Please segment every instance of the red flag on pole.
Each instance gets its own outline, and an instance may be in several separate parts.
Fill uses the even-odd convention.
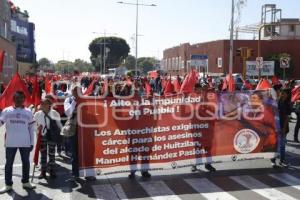
[[[35,107],[36,109],[39,104],[40,106],[41,101],[41,94],[39,85],[38,80],[38,78],[36,74],[35,79],[33,83],[33,88],[32,99],[32,103]]]
[[[10,106],[14,105],[13,98],[14,93],[17,91],[23,91],[25,95],[25,101],[24,105],[27,106],[29,106],[32,102],[31,96],[25,83],[21,78],[19,74],[17,72],[13,77],[11,81],[9,83],[7,87],[3,93],[0,98],[0,109],[3,109]]]
[[[166,85],[164,93],[166,95],[171,95],[174,91],[174,87],[171,81],[171,79],[169,79],[166,84]]]
[[[45,81],[45,90],[46,94],[50,94],[51,92],[51,81],[48,76],[46,76]]]
[[[181,85],[179,81],[177,80],[179,79],[175,79],[174,82],[174,89],[176,93],[179,93],[180,91]]]
[[[272,87],[270,83],[267,79],[262,79],[258,85],[257,84],[256,90],[267,90],[271,88],[272,88]]]
[[[274,75],[272,78],[272,85],[277,85],[281,84],[277,76]]]
[[[3,70],[3,68],[5,53],[5,51],[1,50],[0,51],[0,74]]]
[[[236,91],[235,90],[235,84],[234,79],[232,75],[228,74],[225,79],[223,84],[222,91],[226,90],[230,92]]]
[[[85,91],[84,95],[90,95],[93,91],[94,85],[97,81],[97,80],[95,77],[94,79],[90,84],[86,91]]]
[[[235,90],[235,83],[234,79],[232,75],[228,74],[226,78],[228,83],[228,91],[230,92],[234,92]]]
[[[34,155],[33,159],[34,165],[38,165],[39,157],[39,153],[41,144],[41,140],[42,134],[41,135],[42,127],[41,125],[38,129],[37,140],[35,147]]]
[[[300,86],[299,85],[295,87],[291,92],[292,97],[291,101],[294,102],[298,100],[300,100]]]
[[[188,75],[183,82],[183,84],[182,84],[180,89],[180,93],[192,93],[194,91],[194,87],[197,81],[197,79],[196,70],[192,70]]]

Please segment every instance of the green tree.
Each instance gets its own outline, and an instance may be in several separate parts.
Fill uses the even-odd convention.
[[[280,78],[283,78],[283,74],[284,70],[281,68],[280,67],[280,58],[283,57],[290,57],[290,55],[286,53],[283,53],[279,54],[273,54],[268,56],[267,59],[269,61],[274,61],[275,63],[275,67],[274,71],[275,75],[276,76]],[[285,69],[286,77],[287,78],[288,78],[292,75],[293,71],[293,66],[292,59],[290,63],[290,68]]]
[[[40,60],[39,58],[38,65],[42,67],[46,67],[51,65],[51,61],[49,59],[45,58],[41,58]]]
[[[65,74],[69,73],[72,73],[74,70],[74,64],[70,61],[65,60],[62,60],[58,61],[55,65],[55,71],[61,73]]]
[[[105,63],[106,69],[103,71],[107,72],[108,68],[111,68],[118,67],[127,56],[130,51],[130,47],[124,39],[117,37],[100,37],[95,39],[90,43],[89,48],[91,54],[90,58],[92,63],[95,67],[97,71],[101,71],[100,70],[104,65],[103,59],[104,57],[104,44],[105,42],[106,52]]]
[[[37,67],[38,65],[40,69],[43,70],[53,70],[54,67],[52,62],[47,58],[44,57],[44,58],[39,59],[38,63],[37,61]]]
[[[76,59],[73,64],[74,68],[74,70],[76,70],[80,72],[93,72],[95,70],[92,64],[80,59]]]
[[[158,62],[159,61],[152,57],[140,57],[142,58],[138,58],[138,69],[140,69],[143,74],[147,74],[147,72],[151,71],[156,69],[156,65]]]
[[[124,66],[129,70],[134,70],[135,68],[135,64],[136,60],[134,56],[130,55],[127,55],[129,56],[125,59]]]

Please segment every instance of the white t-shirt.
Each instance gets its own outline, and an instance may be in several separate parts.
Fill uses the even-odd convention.
[[[34,119],[36,123],[37,132],[38,134],[39,128],[40,126],[42,131],[42,136],[44,136],[46,135],[45,122],[45,116],[44,112],[40,110],[41,111],[36,112],[34,116]],[[51,109],[48,114],[53,120],[55,120],[59,128],[61,129],[62,127],[60,116],[60,115],[56,110],[52,109]],[[46,117],[46,119],[47,127],[50,128],[50,121],[48,117]]]
[[[27,108],[16,108],[12,106],[4,109],[1,114],[0,119],[1,127],[4,123],[5,124],[6,130],[5,143],[5,147],[29,147],[33,145],[34,145],[34,121],[32,112]]]

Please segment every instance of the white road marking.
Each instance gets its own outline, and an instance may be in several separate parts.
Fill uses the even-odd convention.
[[[128,198],[126,194],[125,193],[125,192],[120,184],[115,184],[117,185],[113,185],[113,187],[118,195],[119,198],[123,200],[128,200]]]
[[[273,188],[271,188],[267,185],[259,181],[252,177],[246,175],[244,176],[231,176],[230,178],[240,184],[258,194],[266,198],[273,200],[296,200],[296,199],[280,191]]]
[[[298,190],[300,190],[300,179],[297,178],[293,176],[286,173],[281,173],[277,174],[269,174],[269,176],[282,182],[293,187],[294,188]]]
[[[45,189],[41,191],[41,194],[44,196],[40,199],[43,200],[50,200],[48,199],[57,200],[71,200],[71,189],[67,187],[62,187],[64,188],[56,189],[49,189],[45,190]]]
[[[114,200],[119,199],[119,198],[112,186],[109,184],[102,184],[100,185],[93,185],[92,187],[97,200]]]
[[[146,182],[141,182],[139,183],[143,188],[151,197],[152,199],[157,200],[179,200],[181,199],[162,181],[148,181]]]
[[[203,196],[209,200],[216,200],[221,199],[232,200],[236,200],[238,199],[223,190],[219,187],[217,186],[206,178],[192,178],[190,179],[184,179],[185,183],[186,182],[193,188]]]

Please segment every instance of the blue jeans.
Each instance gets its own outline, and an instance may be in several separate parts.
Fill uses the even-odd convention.
[[[283,162],[285,161],[285,152],[286,138],[286,134],[279,133],[278,136],[278,140],[277,151],[279,154],[280,161]]]
[[[30,147],[6,147],[6,155],[5,174],[5,184],[11,186],[13,185],[12,176],[13,169],[13,165],[16,153],[18,149],[20,153],[22,162],[22,183],[27,183],[29,182],[30,162],[29,160],[31,149]]]
[[[72,155],[72,175],[78,177],[79,175],[78,153],[78,137],[76,133],[74,136],[69,137],[69,143],[70,147],[69,145]]]

